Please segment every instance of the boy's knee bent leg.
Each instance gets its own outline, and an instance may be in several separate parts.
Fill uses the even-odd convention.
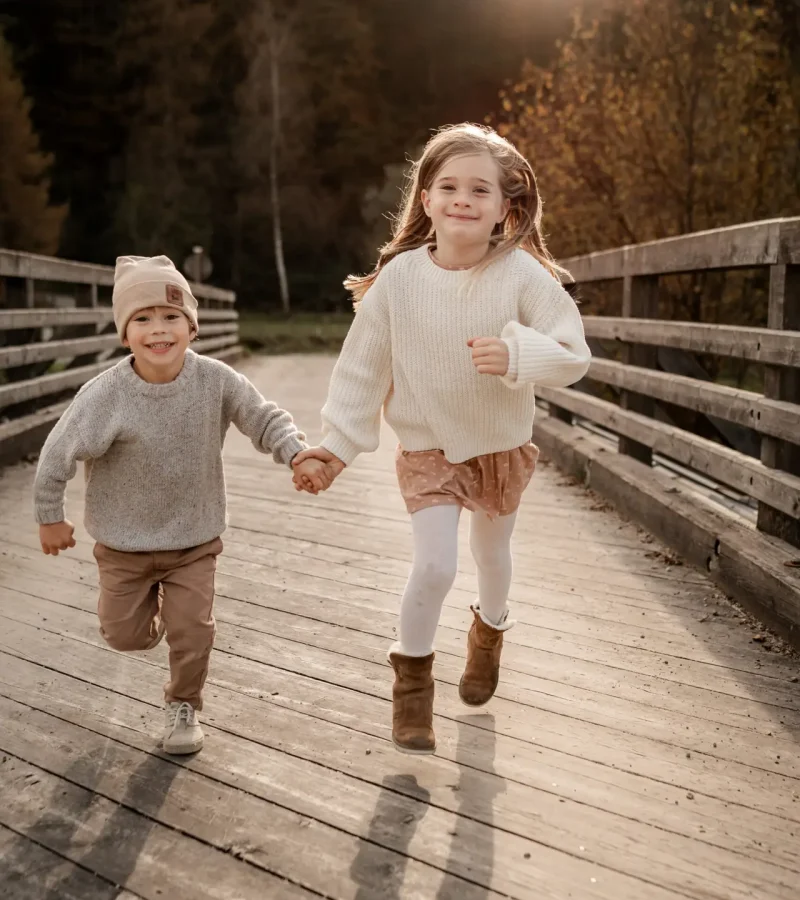
[[[170,620],[166,633],[166,639],[171,651],[179,653],[188,653],[199,656],[210,651],[214,643],[216,632],[216,622],[212,617],[203,621]]]
[[[109,646],[113,649],[124,652],[132,652],[146,649],[152,641],[153,637],[149,630],[144,632],[132,632],[124,627],[117,627],[116,624],[104,623],[100,627],[100,634]]]

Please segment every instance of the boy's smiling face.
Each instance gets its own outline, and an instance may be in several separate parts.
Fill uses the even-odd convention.
[[[140,376],[149,381],[170,380],[178,375],[182,367],[185,354],[194,333],[193,327],[186,316],[181,312],[167,307],[158,306],[139,310],[129,319],[123,344],[130,349],[135,358],[134,366]]]

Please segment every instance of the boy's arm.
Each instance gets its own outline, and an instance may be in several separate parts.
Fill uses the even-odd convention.
[[[66,484],[75,475],[78,462],[100,454],[92,451],[84,435],[84,429],[81,422],[84,403],[79,396],[68,408],[49,434],[40,454],[34,485],[35,519],[41,526],[65,522],[65,500]]]
[[[264,453],[271,453],[275,462],[289,466],[296,455],[307,447],[304,434],[298,430],[290,414],[273,402],[266,400],[247,378],[231,369],[225,385],[228,417],[243,434],[249,438],[257,450]]]

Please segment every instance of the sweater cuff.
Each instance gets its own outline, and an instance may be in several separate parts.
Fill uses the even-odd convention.
[[[37,504],[35,508],[35,519],[38,525],[58,524],[66,519],[64,502],[62,502],[55,504]]]
[[[293,435],[282,444],[278,450],[277,456],[281,463],[291,468],[292,461],[297,454],[307,449],[309,445],[302,440],[297,435]]]
[[[518,380],[519,364],[519,343],[517,339],[513,338],[501,338],[507,347],[509,356],[507,372],[502,379],[510,386],[515,386]]]
[[[358,446],[339,433],[331,432],[322,441],[320,446],[327,450],[342,461],[346,466],[350,466],[361,451]]]
[[[512,321],[504,330],[503,339],[518,343],[517,378],[515,384],[520,385],[534,383],[545,386],[566,387],[580,380],[589,368],[590,356],[582,357],[568,350],[554,339],[535,330]]]

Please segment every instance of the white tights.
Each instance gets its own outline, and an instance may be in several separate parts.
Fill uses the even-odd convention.
[[[414,541],[414,556],[412,570],[401,601],[399,635],[400,653],[410,656],[425,656],[432,652],[434,637],[444,600],[456,578],[458,559],[458,529],[461,506],[450,505],[425,508],[411,516]],[[470,529],[470,548],[477,567],[480,609],[485,619],[499,625],[505,616],[512,573],[511,540],[517,513],[491,520],[485,513],[472,513]]]

